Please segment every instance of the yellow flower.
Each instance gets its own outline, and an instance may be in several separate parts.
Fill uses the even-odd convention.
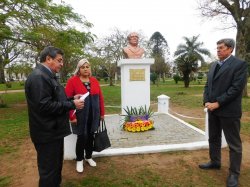
[[[141,132],[146,131],[153,128],[153,122],[154,124],[153,120],[145,120],[137,119],[136,121],[132,122],[126,121],[128,122],[124,122],[123,127],[123,129],[129,132]]]

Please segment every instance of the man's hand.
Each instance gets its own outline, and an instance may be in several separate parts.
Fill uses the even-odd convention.
[[[205,102],[205,107],[210,111],[214,111],[215,109],[219,108],[219,103],[217,102],[212,103],[208,102],[206,104]]]
[[[79,99],[77,99],[73,100],[73,101],[76,107],[76,109],[82,109],[84,106],[84,101],[83,101]]]

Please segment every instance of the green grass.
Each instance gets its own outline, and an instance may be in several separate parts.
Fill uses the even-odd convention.
[[[249,137],[250,133],[250,122],[242,122],[241,125],[241,133],[245,135],[248,135]]]
[[[194,108],[198,107],[202,108],[202,100],[203,86],[197,85],[192,85],[191,84],[189,88],[184,88],[183,85],[179,84],[178,85],[172,84],[168,85],[162,84],[157,85],[151,85],[151,91],[150,89],[151,99],[151,103],[156,103],[158,102],[157,97],[162,94],[166,95],[170,97],[170,101],[178,105],[183,106]],[[121,104],[121,87],[119,86],[103,86],[102,89],[104,97],[105,105],[106,106],[120,106]],[[108,107],[105,109],[107,114],[108,113],[120,113],[122,109],[118,108],[114,108]]]
[[[158,85],[160,86],[155,85],[151,85],[151,101],[156,102],[157,102],[157,97],[162,94],[166,95],[170,97],[170,102],[180,105],[180,106],[184,106],[193,108],[202,107],[202,98],[203,88],[205,87],[198,85],[190,85],[190,87],[188,88],[184,88],[183,85],[179,84],[177,85]]]
[[[88,176],[83,179],[84,180],[76,181],[71,181],[71,180],[64,183],[63,187],[94,187],[92,186],[99,187],[125,187],[123,186],[130,187],[155,187],[162,186],[162,187],[166,186],[164,180],[159,174],[153,173],[150,169],[146,167],[135,172],[129,174],[125,171],[123,171],[119,168],[113,165],[110,165],[105,171],[105,172],[100,175],[96,176]]]
[[[243,112],[245,112],[250,111],[249,107],[250,105],[250,97],[243,97],[242,102],[242,108]],[[250,91],[248,91],[249,96],[250,95]]]
[[[0,98],[2,98],[4,102],[8,105],[14,104],[17,103],[24,103],[26,99],[25,100],[25,96],[24,92],[19,92],[15,93],[6,93],[0,94]]]
[[[181,152],[181,154],[176,152],[174,153],[161,153],[166,158],[171,157],[170,160],[177,153],[179,159],[175,159],[175,163],[170,165],[162,166],[158,165],[161,163],[154,160],[150,163],[148,160],[150,156],[146,155],[147,159],[145,159],[145,165],[131,162],[127,163],[122,163],[122,161],[113,160],[112,161],[105,161],[105,158],[98,158],[98,162],[101,165],[105,165],[105,167],[100,166],[101,168],[101,173],[96,169],[87,169],[82,178],[71,180],[67,180],[63,183],[63,187],[103,187],[101,186],[110,187],[176,187],[208,187],[217,187],[224,186],[224,181],[218,180],[219,178],[223,177],[223,174],[219,173],[215,176],[214,174],[208,175],[206,171],[202,172],[196,167],[190,164],[190,160],[186,160],[185,158],[181,158],[181,155],[191,155],[193,152]],[[145,158],[140,155],[134,155],[133,158],[138,161],[139,156],[142,164]],[[126,160],[126,156],[121,156],[118,158]],[[154,166],[156,163],[159,167]],[[134,161],[131,158],[130,161]],[[163,158],[162,156],[159,157]]]
[[[23,139],[27,137],[28,137],[28,125],[27,108],[23,106],[24,107],[10,108],[0,108],[0,155],[3,154],[15,152],[20,144],[21,144]]]
[[[101,87],[104,97],[105,106],[116,106],[114,107],[106,107],[105,109],[105,113],[108,114],[120,113],[121,111],[120,104],[121,106],[121,93],[120,86],[105,86]]]
[[[9,176],[5,177],[1,177],[0,175],[0,187],[5,187],[10,185],[11,179]]]
[[[3,94],[1,95],[3,100],[7,103],[8,108],[0,108],[0,156],[1,154],[10,153],[16,151],[18,147],[22,142],[22,140],[28,136],[28,124],[27,107],[25,103],[25,96],[24,92],[19,92],[21,93],[11,93]]]
[[[0,91],[17,90],[24,89],[24,82],[20,82],[16,81],[18,82],[9,82],[11,85],[11,87],[9,88],[6,87],[6,84],[0,84]]]

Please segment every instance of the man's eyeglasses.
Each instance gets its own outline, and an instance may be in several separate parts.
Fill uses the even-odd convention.
[[[57,58],[59,59],[53,59],[55,60],[60,64],[64,63],[63,62],[63,59],[61,58]]]

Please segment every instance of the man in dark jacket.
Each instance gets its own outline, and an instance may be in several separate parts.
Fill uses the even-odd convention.
[[[240,169],[242,157],[242,144],[240,136],[240,120],[242,113],[241,105],[242,97],[242,92],[245,86],[247,79],[247,63],[233,56],[232,53],[234,49],[235,43],[233,39],[222,39],[217,42],[217,53],[219,60],[219,62],[212,65],[207,78],[207,82],[204,89],[204,106],[208,109],[209,119],[209,148],[210,162],[198,165],[202,169],[220,169],[221,165],[221,135],[223,130],[227,142],[229,147],[230,160],[229,175],[227,179],[227,187],[234,187],[238,186],[238,177],[240,173]]]
[[[84,105],[83,101],[79,100],[78,94],[75,98],[68,99],[65,94],[64,89],[57,81],[55,73],[59,72],[63,65],[63,53],[60,49],[50,46],[45,48],[40,54],[40,62],[30,75],[29,75],[25,85],[25,92],[28,106],[29,124],[31,138],[37,152],[38,171],[40,176],[39,183],[39,187],[59,187],[61,182],[61,174],[63,159],[63,147],[64,137],[70,134],[70,131],[68,115],[68,111],[74,109],[82,109]]]

